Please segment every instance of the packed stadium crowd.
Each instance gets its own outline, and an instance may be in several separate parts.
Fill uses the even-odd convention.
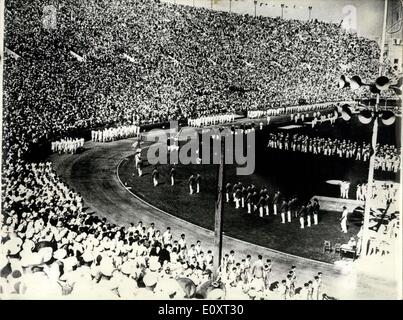
[[[363,161],[368,161],[371,154],[371,147],[369,143],[364,143],[360,144],[353,141],[311,136],[302,134],[293,134],[278,132],[278,133],[269,133],[268,147],[288,151],[310,153],[318,155],[331,156],[337,156],[341,158],[352,159]],[[400,150],[396,146],[390,145],[382,145],[378,144],[376,150],[375,165],[375,169],[393,172],[399,172],[401,163]]]
[[[15,0],[5,2],[5,46],[11,53],[4,62],[2,204],[0,268],[0,297],[45,297],[142,298],[190,298],[196,296],[197,286],[211,279],[210,261],[200,253],[191,254],[196,246],[184,247],[181,239],[174,241],[168,229],[160,237],[160,232],[117,226],[85,210],[82,197],[60,180],[49,162],[30,163],[22,156],[41,140],[57,141],[77,129],[94,129],[93,141],[105,141],[104,129],[201,117],[244,110],[259,110],[298,105],[301,98],[310,103],[351,99],[353,94],[348,90],[334,90],[339,73],[359,74],[367,83],[378,68],[379,49],[376,42],[345,32],[336,24],[313,21],[308,22],[238,15],[185,6],[175,6],[147,0],[135,1],[88,0],[79,2],[59,1],[53,7],[43,0],[34,0],[23,6]],[[320,298],[321,276],[317,275],[297,293],[295,267],[282,279],[261,280],[270,267],[259,258],[253,263],[249,256],[243,262],[222,263],[220,283],[224,283],[227,296],[250,298]],[[220,298],[219,288],[210,290],[210,296],[205,292],[203,297]],[[56,143],[52,146],[56,152],[71,150]],[[107,138],[113,140],[117,136],[112,132]],[[366,94],[363,89],[356,94]]]
[[[186,6],[179,6],[145,0],[137,1],[122,0],[117,2],[88,0],[78,3],[59,1],[52,7],[42,0],[33,0],[30,6],[20,6],[19,1],[11,0],[5,5],[5,47],[16,55],[8,55],[5,65],[5,119],[7,123],[5,135],[24,140],[24,146],[10,146],[20,151],[26,148],[25,142],[32,143],[50,135],[65,135],[66,131],[82,128],[150,123],[199,117],[242,110],[261,110],[298,105],[301,98],[307,103],[347,100],[352,98],[351,90],[335,90],[340,73],[359,74],[364,81],[369,81],[378,67],[379,48],[376,42],[345,32],[336,24],[317,21],[303,21],[233,14]]]
[[[55,173],[50,162],[34,164],[18,162],[4,171],[5,188],[3,192],[4,221],[0,233],[0,298],[78,298],[83,297],[116,299],[123,298],[134,299],[205,298],[218,299],[226,296],[243,299],[276,299],[318,299],[321,285],[320,274],[297,290],[295,265],[283,279],[274,279],[271,275],[271,260],[264,262],[261,256],[253,262],[250,255],[239,261],[233,252],[224,256],[217,279],[212,278],[213,255],[210,249],[204,252],[200,241],[188,244],[185,234],[175,239],[169,227],[162,234],[153,223],[146,227],[141,221],[136,226],[132,223],[128,227],[117,226],[85,209],[81,195],[68,187]]]

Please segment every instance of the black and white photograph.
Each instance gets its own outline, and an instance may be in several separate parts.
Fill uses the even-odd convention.
[[[0,300],[152,300],[158,305],[152,314],[187,317],[208,314],[246,315],[246,301],[259,300],[263,305],[270,300],[402,300],[402,232],[401,225],[402,193],[401,133],[403,74],[403,0],[0,0],[1,154],[0,275]],[[206,301],[202,308],[191,307],[194,301]],[[223,309],[217,304],[221,300],[233,301]]]

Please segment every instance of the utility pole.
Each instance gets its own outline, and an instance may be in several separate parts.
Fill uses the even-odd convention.
[[[215,206],[215,224],[214,249],[214,256],[213,260],[214,266],[214,279],[217,279],[222,258],[222,228],[223,206],[223,189],[225,158],[225,140],[224,136],[221,136],[220,165],[219,163],[218,175],[217,198]]]

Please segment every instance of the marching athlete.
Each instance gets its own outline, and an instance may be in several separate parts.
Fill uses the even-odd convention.
[[[189,179],[188,181],[189,189],[189,193],[191,196],[194,192],[194,188],[195,178],[193,174],[192,174]]]
[[[341,228],[343,233],[347,233],[347,223],[348,211],[346,206],[343,206],[343,210],[342,215],[339,221],[340,221]]]
[[[201,179],[201,175],[198,173],[195,178],[196,188],[196,193],[200,193],[200,187]]]
[[[171,186],[174,186],[175,184],[176,171],[174,167],[172,167],[169,174],[171,182]]]
[[[152,172],[152,178],[154,187],[158,186],[159,174],[158,168],[154,168],[154,170]]]

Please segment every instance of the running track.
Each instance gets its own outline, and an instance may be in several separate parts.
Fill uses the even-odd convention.
[[[163,233],[168,225],[176,238],[182,233],[186,234],[188,244],[195,243],[197,239],[201,240],[204,252],[213,247],[213,232],[197,226],[161,211],[139,199],[123,186],[117,174],[117,166],[135,151],[130,147],[135,139],[127,139],[119,141],[101,144],[101,143],[86,142],[83,153],[71,155],[52,155],[51,159],[58,174],[70,187],[81,193],[89,210],[96,212],[98,216],[105,217],[110,221],[118,225],[127,225],[131,222],[137,223],[140,219],[147,225],[153,221]],[[286,275],[292,264],[297,266],[297,286],[301,286],[305,282],[312,279],[319,271],[323,273],[323,280],[322,291],[339,299],[394,299],[398,298],[396,282],[361,272],[347,271],[333,265],[290,255],[265,248],[224,236],[223,240],[224,254],[232,249],[236,251],[236,256],[239,260],[249,254],[255,259],[259,253],[266,259],[271,259],[273,266],[273,279],[281,281]],[[147,174],[144,179],[152,179]]]

